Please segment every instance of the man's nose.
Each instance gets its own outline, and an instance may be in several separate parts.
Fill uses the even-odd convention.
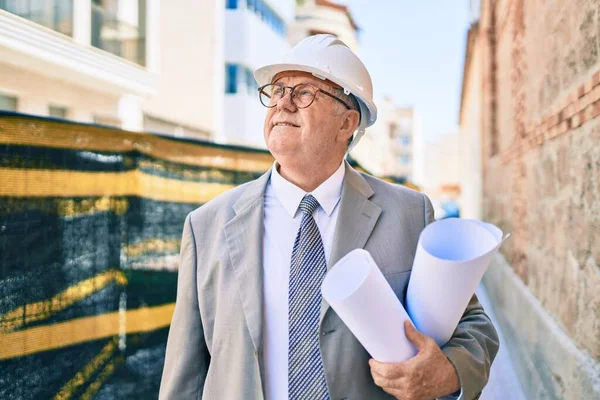
[[[278,110],[282,110],[295,111],[297,108],[292,99],[292,93],[291,89],[286,88],[284,94],[282,98],[278,100],[277,105]]]

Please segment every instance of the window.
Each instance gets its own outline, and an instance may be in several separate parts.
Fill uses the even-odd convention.
[[[17,108],[18,102],[16,97],[7,95],[0,93],[0,110],[17,111]]]
[[[252,70],[245,66],[237,64],[226,64],[225,79],[225,91],[227,94],[244,93],[251,95],[256,95],[258,87],[256,80],[254,79]]]
[[[0,0],[0,8],[6,11],[66,35],[72,36],[73,30],[73,0],[30,0],[26,1],[20,0]]]
[[[281,36],[285,36],[285,25],[282,19],[278,16],[276,12],[271,9],[269,5],[266,4],[264,0],[246,0],[246,8],[256,14],[258,18],[259,18],[273,29],[277,33]],[[238,8],[238,0],[227,0],[226,5],[226,9],[234,9]]]
[[[226,64],[225,79],[225,87],[226,85],[225,92],[228,94],[233,94],[237,93],[237,72],[238,66],[235,64]]]
[[[248,94],[253,95],[258,92],[257,91],[258,87],[256,80],[254,78],[252,71],[248,68],[246,68],[246,81]]]
[[[145,65],[146,49],[145,33],[146,29],[146,0],[92,0],[92,10],[91,45],[143,66]]]
[[[67,108],[65,107],[50,105],[49,108],[49,116],[52,117],[57,118],[66,119],[67,115]]]
[[[400,139],[402,144],[405,145],[409,145],[411,142],[411,137],[409,136],[402,136]]]

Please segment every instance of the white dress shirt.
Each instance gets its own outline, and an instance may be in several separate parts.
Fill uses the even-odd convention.
[[[288,399],[288,297],[289,275],[293,245],[301,223],[302,212],[297,209],[303,197],[308,193],[285,179],[277,172],[277,162],[272,169],[270,180],[265,192],[263,258],[264,321],[263,330],[263,352],[265,396],[267,400],[275,400]],[[326,260],[328,264],[331,251],[338,214],[345,169],[343,161],[339,168],[324,182],[311,193],[320,205],[313,214],[323,242]]]

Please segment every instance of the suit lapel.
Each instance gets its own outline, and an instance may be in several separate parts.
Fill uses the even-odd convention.
[[[263,302],[263,275],[262,264],[264,220],[264,192],[269,180],[271,171],[269,171],[250,184],[233,206],[235,217],[225,225],[224,229],[232,267],[240,294],[245,319],[255,350],[259,351],[262,346]],[[375,193],[363,177],[346,163],[346,169],[332,251],[328,265],[328,270],[342,257],[356,248],[363,248],[371,234],[381,213],[381,209],[368,199]],[[323,299],[320,318],[321,322],[330,306]]]
[[[346,168],[340,206],[334,237],[332,250],[327,268],[330,269],[338,260],[351,251],[358,248],[363,248],[371,234],[381,213],[381,208],[368,199],[375,193],[371,187],[361,175],[357,172],[346,162]],[[330,307],[324,299],[321,306],[321,313],[320,317],[322,322],[326,312]]]
[[[263,317],[263,275],[262,264],[264,219],[264,191],[269,180],[271,171],[269,171],[253,182],[252,182],[232,207],[237,215],[224,226],[227,245],[240,295],[247,326],[256,351],[261,349]]]

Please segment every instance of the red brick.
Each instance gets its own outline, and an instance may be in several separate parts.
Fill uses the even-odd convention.
[[[592,79],[590,79],[586,81],[583,86],[584,86],[584,90],[586,94],[590,92],[593,88],[594,87]]]
[[[589,100],[589,104],[592,104],[599,100],[600,100],[600,85],[595,87],[594,88],[588,95],[590,99]]]
[[[560,127],[560,134],[562,134],[566,132],[570,129],[570,125],[566,119],[565,121],[561,122]]]
[[[599,174],[597,145],[600,133],[589,121],[600,122],[600,70],[597,58],[594,70],[583,68],[592,55],[583,45],[591,43],[596,47],[599,39],[597,30],[598,0],[566,0],[530,2],[523,0],[494,1],[494,6],[482,7],[480,31],[483,76],[494,78],[495,84],[482,87],[483,138],[497,135],[500,143],[512,142],[524,122],[528,134],[498,157],[484,160],[482,217],[494,219],[514,234],[503,250],[506,260],[512,260],[514,269],[551,314],[557,316],[561,325],[569,327],[567,332],[583,351],[600,355],[600,339],[595,328],[600,327],[600,310],[592,315],[574,312],[582,304],[600,304],[595,295],[600,289],[600,280],[588,283],[583,277],[585,260],[596,260],[586,269],[596,278],[599,258],[590,254],[600,254],[600,235],[592,235],[600,226],[594,217],[600,214],[600,196],[596,184]],[[572,388],[577,389],[575,379],[558,368],[551,371],[565,383],[565,394]],[[524,6],[526,30],[521,32],[516,10]],[[537,45],[545,37],[556,38],[547,45]],[[520,111],[522,93],[526,94],[524,115]],[[545,353],[553,351],[536,342]],[[561,302],[556,293],[566,296],[567,300]],[[502,122],[512,119],[512,128]],[[529,11],[539,13],[539,18],[533,17]],[[559,393],[552,392],[549,397],[560,397]],[[592,237],[595,242],[580,239]],[[566,265],[575,258],[575,265]],[[571,62],[577,63],[576,69],[572,68]],[[564,172],[559,180],[557,172]],[[511,90],[502,90],[507,84]],[[491,147],[485,142],[486,151]],[[583,124],[583,129],[574,129]]]
[[[591,116],[593,108],[592,104],[590,104],[580,113],[581,117],[581,123],[582,125],[586,123],[587,121],[591,119]]]
[[[571,104],[577,101],[578,97],[578,95],[577,91],[573,91],[569,96],[568,99],[568,103]]]
[[[593,118],[593,119],[599,116],[600,114],[600,100],[598,101],[596,101],[593,105],[592,114],[591,118]]]
[[[577,112],[571,119],[571,129],[574,129],[580,126],[582,121],[581,120],[581,112]]]
[[[600,85],[600,71],[597,71],[592,77],[592,85],[595,86],[596,86]]]
[[[589,102],[589,101],[586,95],[577,101],[575,105],[575,112],[578,113],[584,109],[587,105]]]
[[[571,117],[575,112],[575,107],[574,103],[571,103],[565,108],[564,113],[564,117],[567,118]]]

